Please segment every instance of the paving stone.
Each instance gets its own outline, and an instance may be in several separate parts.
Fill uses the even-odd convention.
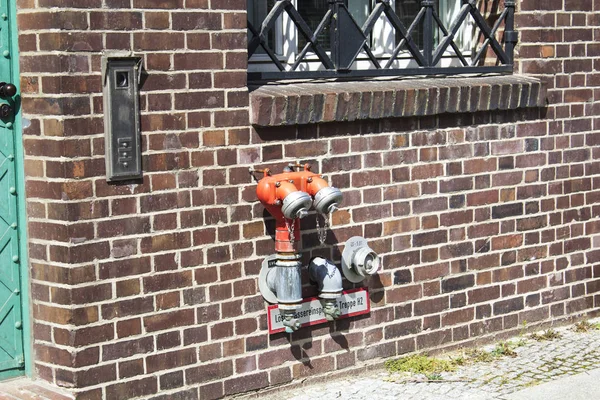
[[[397,376],[386,373],[381,373],[371,377],[362,376],[294,389],[286,391],[285,397],[269,396],[268,400],[284,399],[291,400],[315,400],[324,398],[340,398],[353,400],[394,399],[444,400],[453,399],[488,400],[501,400],[511,394],[539,384],[600,367],[600,330],[593,330],[586,333],[575,333],[571,327],[556,329],[563,337],[549,341],[536,341],[528,338],[523,345],[515,349],[517,356],[513,358],[501,358],[489,363],[478,363],[464,365],[454,372],[442,374],[444,381],[430,382],[422,382],[406,381],[400,378],[394,382]],[[424,376],[414,376],[414,379],[424,380]],[[495,346],[486,346],[487,351],[492,350]],[[513,343],[524,338],[515,338]],[[594,324],[600,320],[589,321]]]

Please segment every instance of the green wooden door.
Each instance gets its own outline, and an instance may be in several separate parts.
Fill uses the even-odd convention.
[[[15,100],[17,96],[0,96],[0,378],[11,376],[24,369],[23,336],[23,331],[21,295],[18,214],[18,196],[16,172],[16,128],[14,124],[15,115],[2,115],[2,106],[7,105],[16,111],[17,107]],[[13,68],[17,51],[11,47],[15,32],[10,30],[16,29],[12,16],[14,11],[8,8],[14,6],[14,0],[0,0],[0,88],[1,82],[10,83],[16,83],[16,74]]]

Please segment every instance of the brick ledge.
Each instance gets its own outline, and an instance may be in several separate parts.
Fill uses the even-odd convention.
[[[250,92],[251,116],[251,124],[258,126],[276,126],[402,117],[426,116],[447,113],[458,113],[515,109],[529,107],[546,107],[547,85],[536,78],[520,75],[507,75],[470,78],[437,78],[394,81],[372,81],[317,83],[304,83],[284,85],[267,85],[256,88]]]

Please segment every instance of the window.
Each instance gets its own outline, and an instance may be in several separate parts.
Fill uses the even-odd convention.
[[[450,0],[248,0],[249,60],[249,74],[260,79],[272,79],[312,77],[366,76],[412,74],[449,73],[458,67],[477,72],[483,67],[489,72],[509,72],[512,68],[512,49],[516,35],[513,30],[514,0],[506,0],[504,9],[496,18],[493,27],[489,25],[474,1]],[[490,63],[489,57],[496,59]]]

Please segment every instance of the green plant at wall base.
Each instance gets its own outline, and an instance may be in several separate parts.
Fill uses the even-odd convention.
[[[586,320],[578,322],[574,325],[573,330],[578,333],[586,333],[593,330],[600,330],[600,323],[597,323],[593,324]]]
[[[513,350],[525,344],[524,340],[520,340],[515,343],[509,341],[497,343],[495,347],[490,351],[479,349],[470,349],[463,352],[462,355],[452,360],[458,365],[464,365],[470,363],[487,363],[492,362],[501,357],[516,357],[517,353]]]
[[[473,363],[488,363],[493,361],[497,358],[494,353],[478,349],[474,349],[466,352],[467,360]]]
[[[513,349],[515,345],[509,342],[499,342],[496,346],[492,351],[492,355],[493,354],[497,357],[506,356],[511,357],[515,357],[518,355],[517,354]]]
[[[519,333],[519,337],[524,337],[526,333],[527,327],[527,321],[525,320],[520,324],[521,328]]]
[[[467,360],[464,355],[460,355],[454,358],[451,358],[451,360],[455,365],[460,366],[466,365],[467,361]]]
[[[560,339],[562,336],[561,334],[551,328],[550,328],[540,333],[534,333],[530,335],[531,339],[538,341],[548,341],[556,339]]]
[[[452,360],[445,360],[431,357],[425,354],[419,354],[392,360],[387,360],[384,365],[389,372],[405,372],[418,373],[427,375],[438,374],[442,372],[450,372],[456,370],[457,366]]]
[[[418,354],[391,360],[385,361],[385,366],[388,372],[393,373],[409,373],[424,374],[428,380],[438,380],[442,379],[440,373],[454,371],[460,366],[475,363],[488,363],[496,360],[502,357],[515,357],[518,355],[513,349],[522,345],[522,341],[515,343],[507,341],[498,342],[492,351],[487,351],[479,349],[471,349],[463,350],[461,354],[455,357],[448,359],[442,359],[431,357],[426,354]]]
[[[440,381],[443,379],[442,375],[438,373],[433,373],[435,374],[430,374],[426,375],[426,378],[430,381]]]
[[[523,338],[519,338],[515,343],[514,341],[514,347],[521,347],[523,346],[527,343],[527,339],[522,337]]]

